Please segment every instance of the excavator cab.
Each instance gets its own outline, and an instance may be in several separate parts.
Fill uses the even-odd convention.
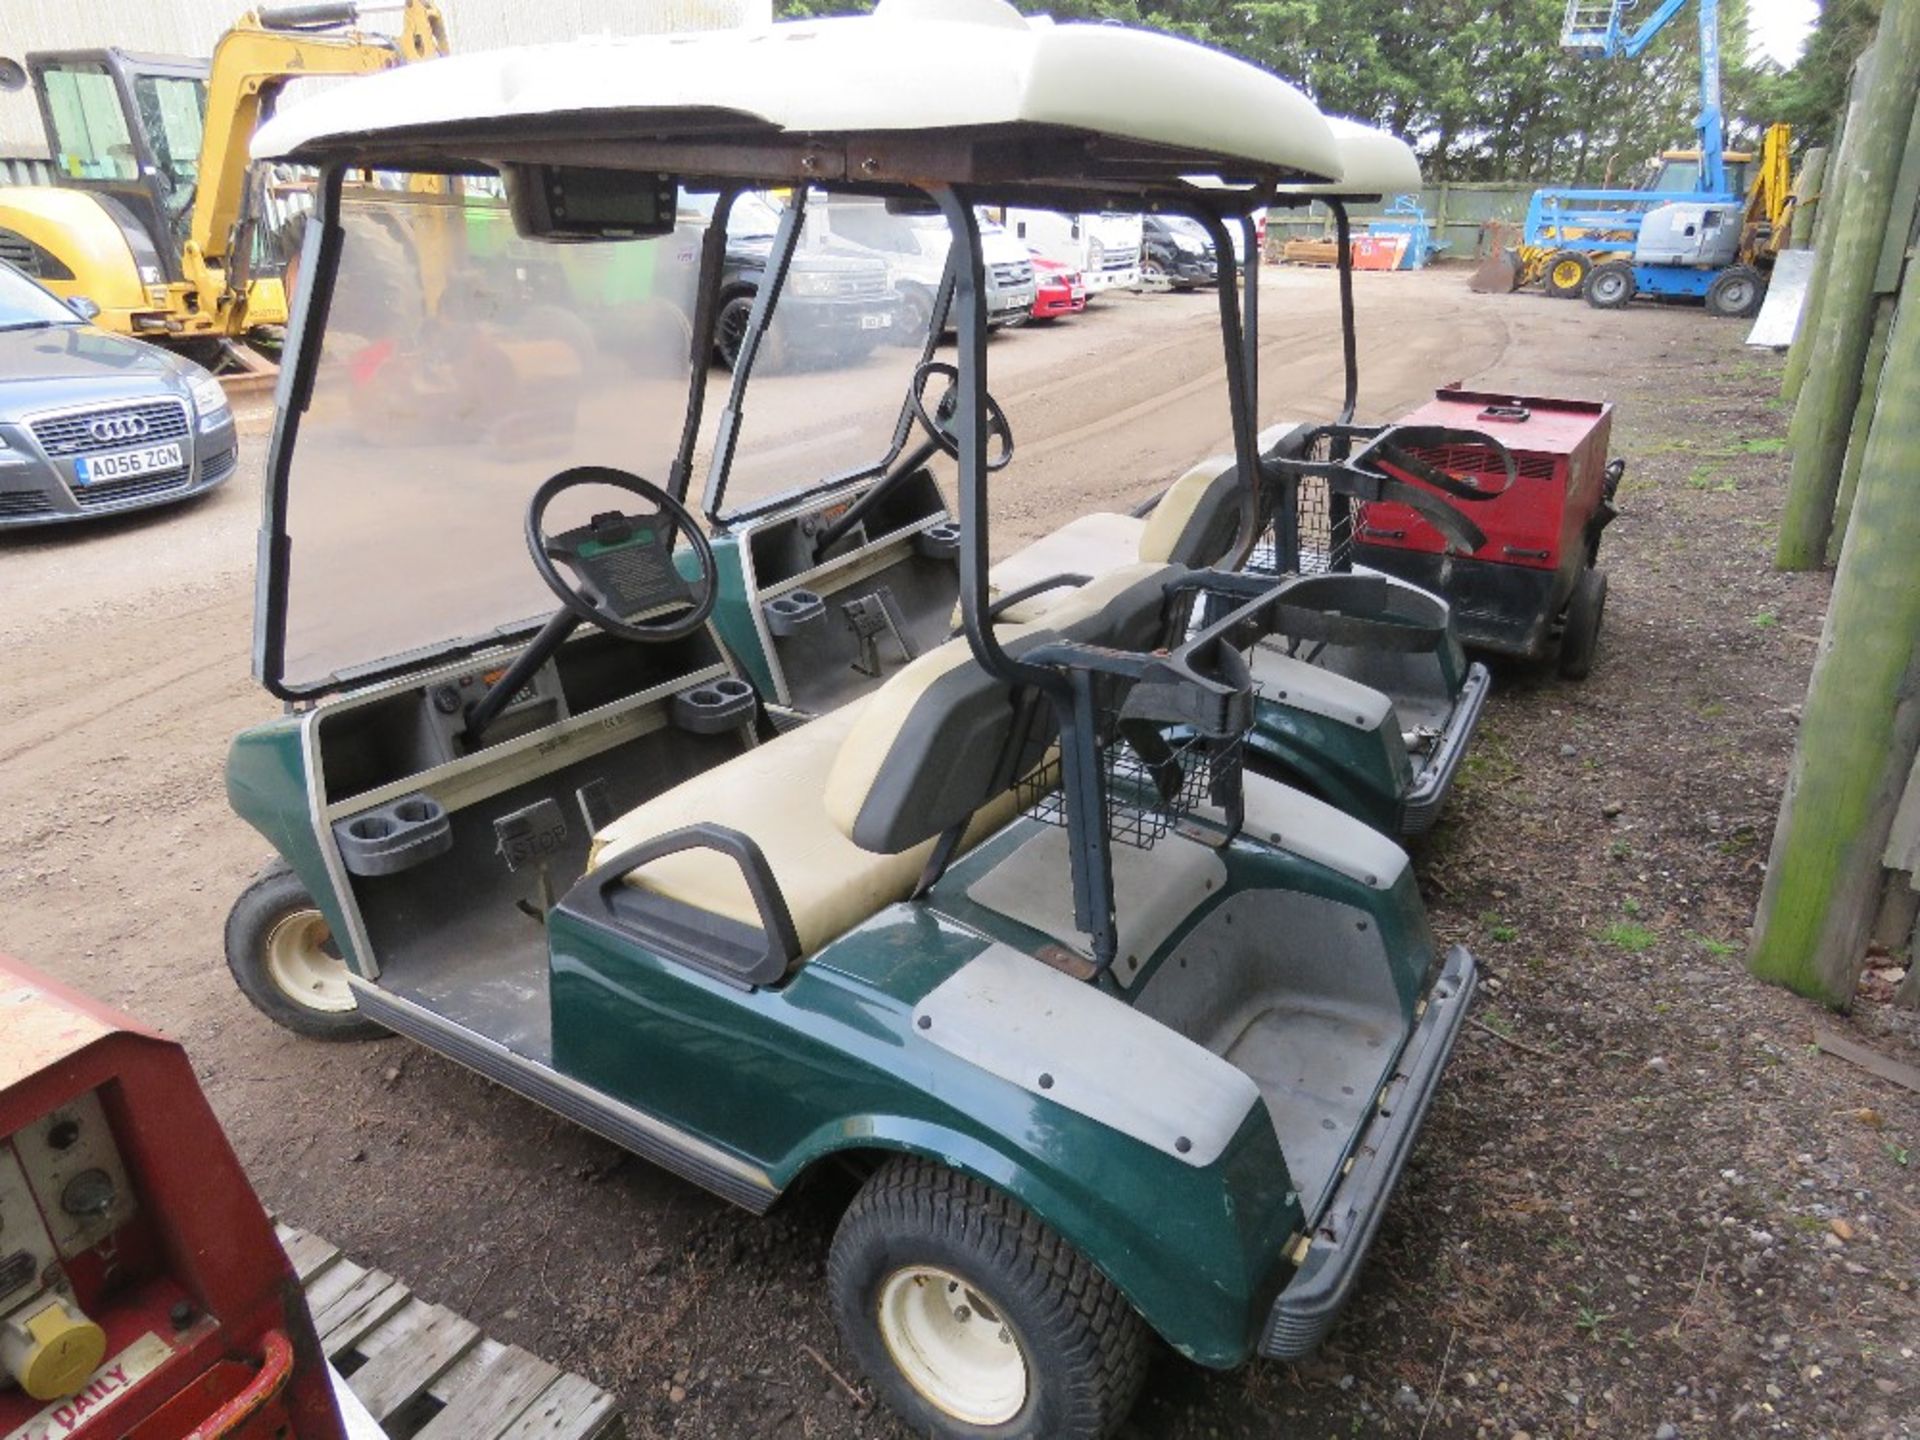
[[[96,193],[116,216],[147,284],[182,280],[180,258],[187,239],[198,182],[208,99],[208,63],[183,58],[148,56],[112,48],[30,54],[27,68],[44,123],[52,163],[64,186]],[[144,235],[146,255],[132,227]]]
[[[211,363],[226,341],[273,330],[287,320],[282,258],[263,233],[266,205],[247,157],[250,137],[288,82],[309,77],[363,74],[447,53],[445,26],[432,0],[403,0],[393,35],[360,29],[358,0],[312,0],[248,12],[221,37],[210,60],[137,54],[110,48],[28,54],[25,67],[0,67],[0,88],[33,87],[41,112],[56,184],[0,188],[0,253],[64,299],[90,301],[99,327],[187,347]]]

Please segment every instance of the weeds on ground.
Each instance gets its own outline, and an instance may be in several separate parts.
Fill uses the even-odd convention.
[[[1658,938],[1656,933],[1647,926],[1631,921],[1615,921],[1607,925],[1601,932],[1601,940],[1631,954],[1642,953],[1651,948]]]

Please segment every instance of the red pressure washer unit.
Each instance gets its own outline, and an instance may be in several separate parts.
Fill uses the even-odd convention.
[[[134,1440],[338,1440],[343,1434],[326,1367],[298,1282],[180,1047],[30,969],[0,957],[0,1438],[24,1440],[74,1436]]]
[[[1468,485],[1490,492],[1472,502],[1468,512],[1487,538],[1471,556],[1449,555],[1441,533],[1406,504],[1373,499],[1355,507],[1354,562],[1411,581],[1448,599],[1460,640],[1470,647],[1536,660],[1557,654],[1562,675],[1582,679],[1590,670],[1605,609],[1607,576],[1596,566],[1600,534],[1616,514],[1613,502],[1625,462],[1607,459],[1613,413],[1610,403],[1473,391],[1450,385],[1398,422],[1398,426],[1477,430],[1500,437],[1513,457],[1517,472],[1507,485],[1505,463],[1492,449],[1467,443],[1416,448],[1409,453]],[[1415,474],[1397,472],[1402,479],[1432,489]]]

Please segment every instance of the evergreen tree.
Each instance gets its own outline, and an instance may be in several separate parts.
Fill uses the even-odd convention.
[[[1240,55],[1296,82],[1325,110],[1388,128],[1414,144],[1430,178],[1630,186],[1663,149],[1692,147],[1699,95],[1697,31],[1691,12],[1678,16],[1638,59],[1600,60],[1560,48],[1563,0],[1094,0],[1015,0],[1021,9],[1065,20],[1111,20],[1180,35]],[[1782,118],[1806,128],[1808,141],[1824,136],[1844,94],[1847,70],[1871,29],[1879,0],[1829,0],[1805,59],[1792,72],[1746,62],[1745,0],[1727,0],[1722,13],[1723,92],[1730,146],[1753,145],[1767,123]],[[787,15],[857,14],[872,8],[868,0],[780,0]]]

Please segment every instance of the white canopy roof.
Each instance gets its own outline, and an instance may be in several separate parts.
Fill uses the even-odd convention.
[[[1332,133],[1340,156],[1339,181],[1332,183],[1290,183],[1277,187],[1282,195],[1341,197],[1387,195],[1419,191],[1424,183],[1417,158],[1409,144],[1386,131],[1343,117],[1325,116],[1325,120]]]
[[[1027,19],[1001,0],[882,0],[871,16],[780,23],[758,29],[567,43],[457,56],[405,66],[344,84],[287,110],[257,132],[252,153],[262,159],[399,153],[409,141],[459,143],[468,135],[702,140],[724,145],[763,136],[812,137],[965,133],[973,141],[1067,133],[1121,142],[1161,154],[1242,162],[1251,172],[1333,180],[1341,174],[1341,157],[1325,118],[1299,90],[1249,63],[1184,40],[1130,28]],[[490,159],[488,146],[475,144],[463,158]]]

